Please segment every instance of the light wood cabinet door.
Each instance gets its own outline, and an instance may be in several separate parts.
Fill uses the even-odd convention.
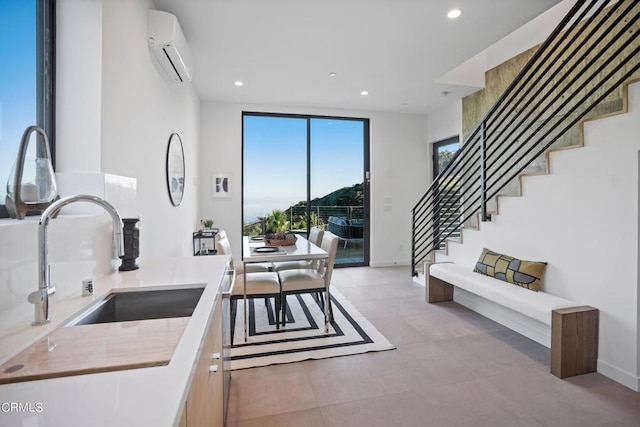
[[[223,355],[222,322],[222,313],[221,300],[220,298],[216,307],[212,321],[212,329],[216,333],[210,336],[213,341],[213,352],[211,365],[218,368],[210,373],[208,384],[208,390],[211,413],[211,426],[216,427],[222,427],[224,424],[224,400],[223,396],[224,388]]]
[[[196,370],[190,391],[187,398],[186,408],[187,422],[187,427],[207,427],[212,425],[210,408],[211,404],[208,393],[210,370],[210,362],[213,351],[213,342],[214,331],[209,327],[205,342],[198,359]]]
[[[197,366],[179,427],[223,427],[224,423],[222,345],[222,315],[221,298],[218,298],[206,335],[205,342],[198,359]]]
[[[179,427],[187,427],[186,409],[184,410],[183,411],[180,420]]]

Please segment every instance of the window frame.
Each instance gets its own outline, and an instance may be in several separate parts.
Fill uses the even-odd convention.
[[[55,0],[34,0],[36,4],[36,118],[36,124],[44,129],[48,137],[54,171],[56,163],[55,136],[55,60],[56,25]],[[0,200],[0,218],[9,218],[4,200]]]
[[[371,144],[370,133],[370,118],[322,115],[249,111],[242,110],[241,121],[242,125],[241,136],[242,145],[241,152],[241,215],[242,221],[241,235],[244,235],[244,179],[245,157],[245,117],[254,117],[290,118],[305,120],[307,129],[306,136],[306,168],[307,172],[306,179],[306,217],[311,218],[311,172],[312,152],[311,148],[312,142],[311,133],[312,121],[318,119],[359,122],[363,125],[363,174],[362,178],[364,194],[363,210],[364,214],[364,225],[363,234],[364,238],[363,251],[363,261],[338,263],[334,266],[338,268],[370,265],[370,245],[371,241],[370,230],[371,220],[370,191],[370,148]],[[310,231],[311,222],[307,220],[307,235]]]
[[[439,167],[439,163],[438,152],[440,148],[456,143],[458,144],[458,148],[456,154],[462,147],[460,135],[456,135],[451,137],[437,141],[432,143],[432,181],[435,181],[439,174],[442,172]],[[436,236],[440,228],[440,223],[438,213],[440,210],[439,205],[439,192],[435,193],[433,210],[434,216],[433,224],[434,236]],[[446,245],[446,239],[444,240],[434,241],[434,247],[438,246],[438,249],[445,249]],[[455,233],[448,237],[460,238],[459,234]]]

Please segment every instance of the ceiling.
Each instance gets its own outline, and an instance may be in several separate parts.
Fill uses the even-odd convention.
[[[155,0],[156,8],[176,15],[194,56],[194,85],[201,99],[227,102],[392,112],[422,114],[478,89],[435,82],[445,74],[559,2],[560,0],[232,0]],[[447,19],[447,11],[459,8],[463,14],[455,20]],[[238,79],[245,84],[239,87],[233,84]],[[366,96],[359,94],[364,90],[370,93]]]

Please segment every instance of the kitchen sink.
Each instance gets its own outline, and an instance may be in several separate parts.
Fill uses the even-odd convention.
[[[191,288],[113,292],[108,295],[102,300],[81,314],[65,326],[71,326],[143,320],[183,317],[191,316],[204,290],[204,287]]]
[[[194,284],[188,287],[174,287],[167,289],[129,290],[113,291],[91,305],[74,318],[52,331],[0,366],[0,384],[10,383],[138,368],[165,366],[169,364],[180,339],[204,291],[204,285]],[[74,327],[78,325],[94,325],[90,327]]]

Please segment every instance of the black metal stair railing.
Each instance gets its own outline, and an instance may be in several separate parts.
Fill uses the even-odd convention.
[[[616,2],[596,0],[579,0],[542,45],[466,140],[460,149],[412,209],[412,272],[416,275],[416,267],[442,246],[443,242],[454,233],[458,233],[465,222],[478,215],[483,222],[492,219],[487,204],[548,150],[557,146],[584,118],[597,113],[598,106],[608,101],[609,95],[623,83],[637,76],[640,68],[640,2],[636,0],[623,0]]]

